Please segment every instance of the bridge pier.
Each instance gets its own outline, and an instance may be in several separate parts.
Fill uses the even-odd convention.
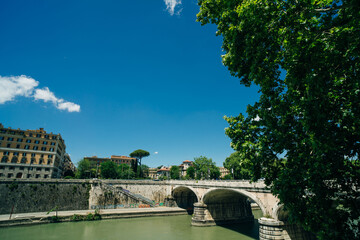
[[[273,219],[265,218],[263,217],[258,220],[259,224],[259,240],[267,240],[271,239],[282,240],[312,240],[316,239],[314,235],[310,233],[305,231],[300,227],[296,225],[292,224],[288,224],[285,222]]]
[[[201,202],[196,202],[198,203],[194,203],[194,213],[192,219],[191,225],[194,226],[214,226],[216,225],[214,220],[209,213],[208,208],[207,210],[207,205]]]

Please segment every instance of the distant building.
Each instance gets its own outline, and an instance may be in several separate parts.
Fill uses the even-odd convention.
[[[149,168],[149,178],[152,179],[157,179],[157,170],[159,169],[155,168]]]
[[[157,170],[157,179],[161,177],[165,177],[170,178],[170,168],[164,167],[163,167]]]
[[[70,155],[66,153],[64,156],[63,173],[63,177],[65,173],[72,172],[74,174],[76,170],[76,168],[72,161],[71,160]]]
[[[219,167],[220,173],[220,178],[223,178],[230,173],[230,171],[224,167]]]
[[[88,157],[84,157],[84,159],[88,159],[91,163],[93,167],[99,166],[104,162],[111,161],[119,165],[122,164],[126,164],[130,166],[131,166],[132,162],[136,162],[136,158],[133,158],[125,156],[120,156],[112,155],[111,158],[100,158],[96,156]]]
[[[64,164],[66,146],[60,134],[47,133],[43,128],[36,130],[25,130],[6,128],[0,123],[0,178],[6,178],[10,179],[19,178],[60,178],[62,175]]]
[[[185,160],[179,167],[180,169],[180,176],[185,177],[187,173],[188,172],[186,172],[189,167],[193,165],[193,162],[189,160]]]

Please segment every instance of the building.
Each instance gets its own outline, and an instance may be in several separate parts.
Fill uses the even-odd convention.
[[[189,160],[186,160],[179,166],[180,170],[180,175],[181,177],[185,177],[187,173],[188,172],[186,172],[189,167],[193,165],[193,162]]]
[[[224,167],[219,167],[220,173],[220,178],[223,178],[230,173],[229,170]]]
[[[48,133],[42,128],[35,130],[25,130],[6,128],[0,123],[0,178],[51,178],[61,178],[63,170],[66,146],[60,134]]]
[[[136,161],[136,158],[133,158],[125,156],[119,156],[113,155],[109,158],[100,158],[96,156],[88,157],[84,157],[84,159],[88,159],[91,163],[91,164],[94,168],[98,167],[104,162],[111,161],[119,165],[121,164],[125,164],[129,165],[129,166]]]
[[[71,160],[70,155],[66,153],[64,156],[63,172],[63,176],[65,176],[65,174],[69,174],[70,173],[75,174],[76,168],[72,161]]]
[[[157,170],[157,179],[159,179],[161,177],[165,177],[170,178],[170,168],[164,167],[163,167]]]
[[[149,178],[152,179],[157,179],[157,170],[159,169],[155,168],[149,168]]]

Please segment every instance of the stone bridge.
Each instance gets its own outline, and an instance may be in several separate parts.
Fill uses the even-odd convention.
[[[167,202],[168,206],[177,206],[188,210],[189,214],[193,214],[191,225],[196,226],[209,226],[233,223],[240,223],[254,221],[254,217],[251,208],[251,203],[256,203],[261,210],[264,217],[259,219],[259,231],[260,239],[290,239],[294,240],[303,239],[312,239],[311,235],[305,232],[297,226],[286,223],[285,214],[283,211],[278,199],[274,196],[266,186],[263,181],[254,182],[244,181],[210,181],[197,180],[185,181],[176,180],[164,181],[109,181],[103,180],[102,182],[127,189],[132,192],[142,194],[146,197],[155,201],[163,201]]]
[[[192,225],[201,226],[218,225],[231,222],[238,222],[253,221],[253,216],[250,203],[256,203],[261,210],[264,216],[268,216],[274,219],[278,219],[278,199],[272,195],[272,194],[262,181],[253,183],[246,181],[168,181],[171,188],[171,195],[178,206],[183,208],[194,209],[194,216],[192,220]]]

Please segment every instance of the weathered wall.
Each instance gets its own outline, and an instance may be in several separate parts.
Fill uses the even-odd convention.
[[[121,187],[135,194],[139,194],[147,198],[152,200],[157,203],[163,203],[166,197],[170,195],[171,195],[171,191],[172,189],[167,182],[142,181],[135,181],[137,182],[131,181],[106,181],[106,180],[102,182],[105,183],[109,183],[116,187]]]
[[[126,194],[122,193],[116,189],[121,188],[129,191],[134,194],[139,194],[161,205],[165,202],[165,198],[171,194],[171,187],[164,182],[142,181],[110,180],[51,180],[25,180],[4,180],[0,181],[0,214],[10,214],[14,206],[13,213],[36,212],[41,212],[48,211],[58,206],[58,210],[82,210],[98,208],[141,207],[149,204],[139,199],[135,199]]]
[[[57,206],[58,206],[58,210],[83,210],[88,209],[89,203],[88,204],[89,192],[91,185],[85,181],[58,181],[54,180],[42,181],[41,182],[37,181],[26,180],[24,181],[0,181],[0,214],[7,214],[11,213],[13,207],[13,213],[36,212],[40,212],[49,211]]]

